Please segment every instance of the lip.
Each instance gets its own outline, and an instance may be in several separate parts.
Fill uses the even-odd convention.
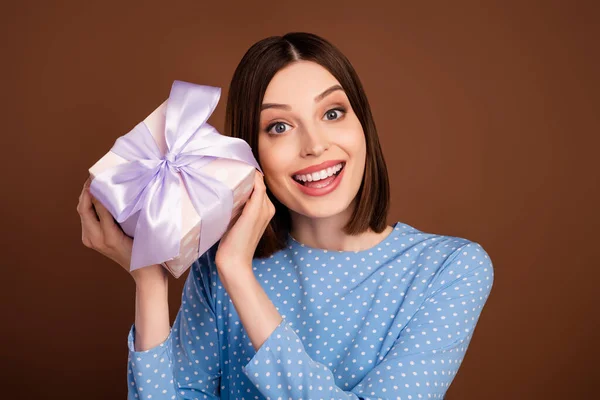
[[[329,160],[331,161],[326,161],[320,164],[314,165],[295,172],[291,176],[309,174],[325,169],[329,167],[332,167],[341,163],[345,163],[345,161],[343,160]]]
[[[295,179],[291,178],[295,184],[299,189],[301,191],[305,194],[311,196],[322,196],[328,194],[332,192],[339,186],[342,179],[347,168],[343,168],[336,176],[335,180],[327,186],[323,188],[311,188],[303,185],[297,181]]]

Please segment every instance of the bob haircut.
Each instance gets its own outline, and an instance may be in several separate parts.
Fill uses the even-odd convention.
[[[268,84],[276,73],[291,63],[302,60],[315,62],[329,71],[340,83],[348,98],[351,106],[362,126],[366,140],[366,159],[362,182],[356,196],[356,206],[350,219],[344,228],[346,234],[353,235],[363,233],[369,228],[380,234],[386,227],[390,200],[389,177],[368,100],[357,74],[348,59],[334,46],[326,40],[314,34],[301,32],[291,32],[282,36],[274,36],[263,39],[251,46],[245,54],[234,72],[228,94],[225,122],[225,135],[244,139],[250,146],[254,156],[259,163],[258,146],[260,123],[260,109]],[[278,201],[267,186],[267,193],[276,210],[257,246],[254,258],[265,258],[284,248],[291,228],[291,221],[289,209]]]

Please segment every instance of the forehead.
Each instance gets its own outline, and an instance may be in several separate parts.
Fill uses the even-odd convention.
[[[309,100],[312,104],[314,98],[326,89],[334,85],[339,83],[329,71],[320,65],[316,63],[308,61],[299,61],[293,63],[278,71],[269,83],[265,92],[263,103],[275,103],[292,104]]]

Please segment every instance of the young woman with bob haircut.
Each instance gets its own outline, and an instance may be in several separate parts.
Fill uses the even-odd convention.
[[[136,284],[136,316],[128,337],[128,399],[412,399],[443,398],[460,366],[493,283],[493,266],[487,253],[478,243],[462,238],[423,232],[402,222],[386,225],[390,196],[388,173],[367,97],[350,61],[330,42],[314,34],[296,32],[264,39],[250,47],[236,69],[228,93],[225,134],[247,141],[265,176],[256,170],[254,189],[239,218],[231,223],[225,235],[192,265],[182,293],[182,304],[171,328],[169,321],[167,272],[158,264],[130,272]],[[106,255],[128,270],[132,241],[122,233],[106,209],[84,187],[77,210],[81,213],[84,244]]]

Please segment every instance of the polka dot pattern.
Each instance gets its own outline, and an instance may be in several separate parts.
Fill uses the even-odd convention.
[[[493,265],[486,251],[478,244],[462,238],[425,233],[398,221],[391,234],[374,247],[363,251],[331,251],[308,247],[288,236],[288,246],[267,259],[253,259],[254,275],[284,319],[256,352],[230,299],[220,282],[214,261],[218,243],[198,259],[190,269],[182,295],[182,303],[168,338],[158,346],[143,352],[134,352],[135,325],[129,331],[128,386],[130,399],[442,399],[458,370],[473,334],[478,319],[493,285]]]

